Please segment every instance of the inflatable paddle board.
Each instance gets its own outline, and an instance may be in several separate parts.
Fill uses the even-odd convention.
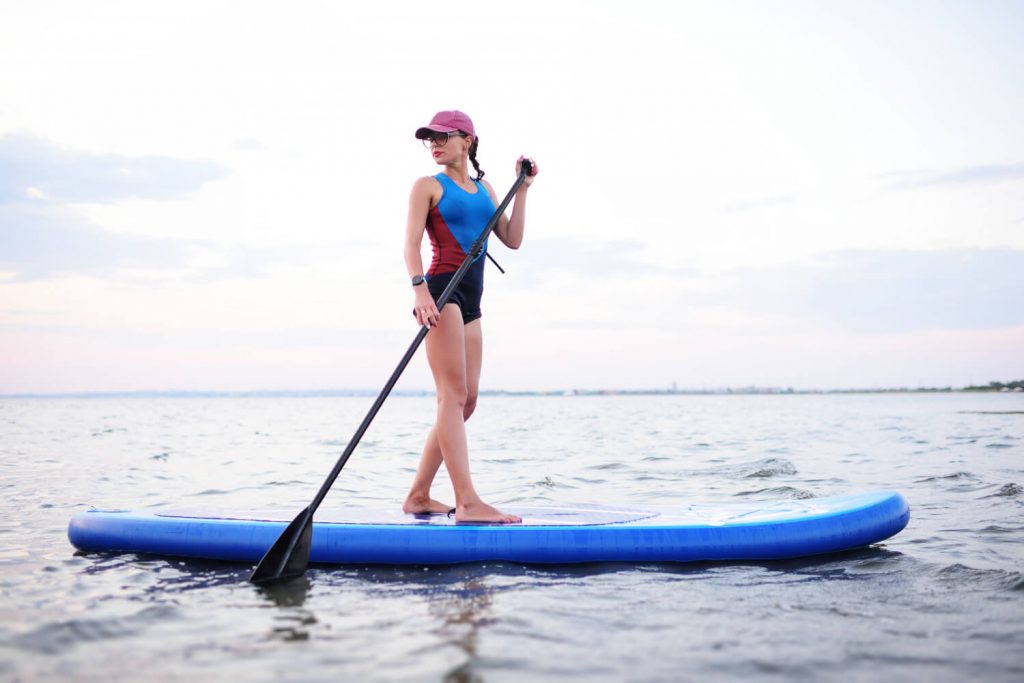
[[[424,565],[484,561],[506,561],[527,563],[636,562],[669,562],[784,559],[844,551],[883,541],[901,531],[909,522],[909,506],[897,492],[875,492],[835,497],[785,501],[685,505],[670,509],[577,505],[555,506],[503,506],[524,519],[520,525],[462,524],[444,515],[408,515],[395,510],[351,509],[318,511],[314,522],[310,562],[322,564]],[[68,536],[74,547],[86,552],[125,552],[257,563],[298,511],[293,510],[228,512],[205,510],[106,511],[93,509],[76,514],[69,523]]]

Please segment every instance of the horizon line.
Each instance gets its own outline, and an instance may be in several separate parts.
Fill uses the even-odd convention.
[[[1010,382],[991,382],[987,385],[928,387],[887,387],[809,388],[745,386],[692,389],[624,389],[618,388],[586,389],[518,390],[489,389],[479,391],[481,396],[602,396],[629,395],[781,395],[909,393],[974,393],[982,391],[1024,392],[1024,379]],[[365,397],[379,395],[379,390],[363,389],[279,389],[256,390],[133,390],[30,392],[0,393],[0,399],[95,398],[274,398]],[[437,395],[433,389],[416,390],[395,390],[389,395],[399,397],[423,397]]]

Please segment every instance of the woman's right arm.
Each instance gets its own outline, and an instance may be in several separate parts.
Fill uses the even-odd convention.
[[[404,255],[408,273],[410,278],[424,274],[421,252],[421,246],[427,218],[434,195],[434,187],[438,182],[432,178],[424,177],[415,182],[410,195]],[[438,310],[426,284],[422,283],[414,287],[414,314],[419,324],[431,327],[437,324],[440,318]]]

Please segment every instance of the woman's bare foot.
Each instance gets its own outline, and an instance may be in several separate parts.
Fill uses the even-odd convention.
[[[452,509],[451,506],[428,497],[423,497],[410,495],[403,505],[403,511],[407,514],[446,514]]]
[[[455,516],[457,522],[513,523],[520,523],[523,519],[514,515],[503,513],[495,508],[481,501],[475,503],[457,506]]]

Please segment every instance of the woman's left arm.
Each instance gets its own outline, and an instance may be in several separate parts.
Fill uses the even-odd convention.
[[[518,249],[521,245],[523,239],[525,224],[526,200],[529,188],[538,172],[536,161],[530,160],[532,171],[525,179],[515,196],[510,218],[502,215],[495,229],[495,233],[502,242],[511,249]],[[486,187],[494,204],[499,204],[493,189],[485,180]],[[516,177],[518,178],[521,168],[523,157],[520,157],[515,166]]]

